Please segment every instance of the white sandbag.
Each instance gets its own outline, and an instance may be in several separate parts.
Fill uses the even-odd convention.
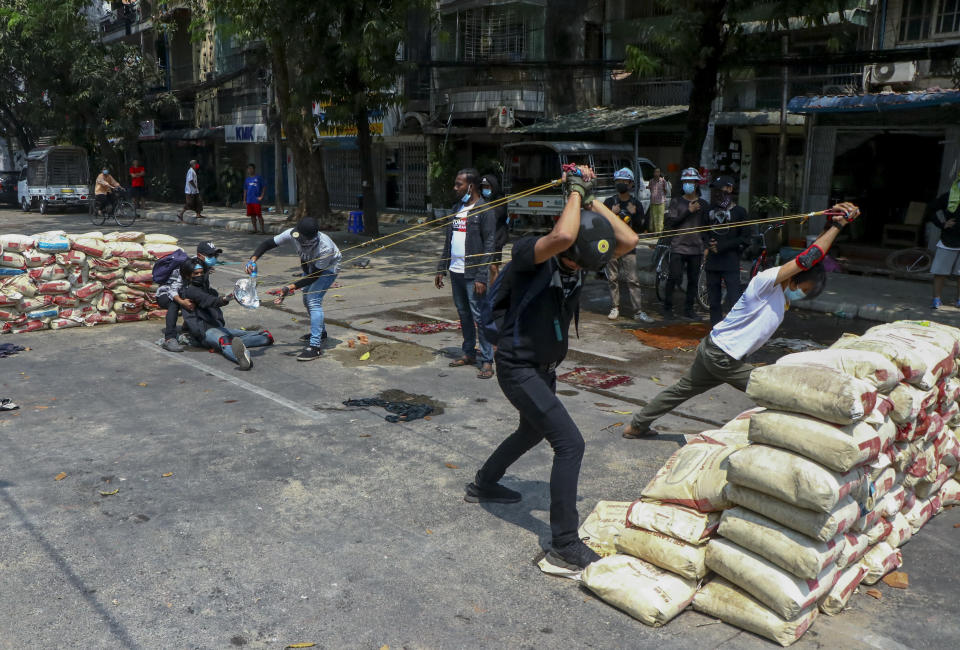
[[[750,444],[746,430],[742,431],[733,429],[718,429],[704,431],[700,433],[686,436],[686,442],[689,444],[694,442],[715,444],[740,447]]]
[[[741,413],[733,419],[723,425],[722,429],[728,430],[739,431],[746,434],[749,428],[749,421],[753,414],[764,411],[764,407],[755,407]]]
[[[957,340],[951,333],[927,326],[902,321],[894,323],[886,323],[869,328],[864,335],[871,335],[875,333],[894,333],[918,341],[938,347],[951,357],[956,358],[960,352],[960,347]]]
[[[769,446],[756,444],[735,451],[729,458],[728,480],[732,483],[750,488],[799,507],[829,513],[845,495],[857,497],[866,477],[865,470],[858,468],[842,474],[830,470],[798,454]]]
[[[642,497],[692,507],[703,512],[721,510],[731,505],[722,494],[727,482],[727,458],[738,449],[732,446],[700,443],[686,445],[677,450],[666,462],[642,491]]]
[[[912,508],[904,515],[911,528],[913,534],[918,533],[921,528],[940,510],[941,505],[937,496],[923,499],[918,497]]]
[[[145,233],[138,231],[131,231],[119,232],[115,231],[104,235],[103,240],[107,242],[130,242],[143,243],[145,237]]]
[[[913,489],[904,486],[904,504],[901,509],[901,513],[905,514],[911,510],[914,506],[917,500],[917,498]]]
[[[160,243],[149,242],[143,245],[145,252],[149,257],[159,259],[175,252],[181,249],[176,244]]]
[[[0,266],[9,268],[22,270],[28,268],[22,253],[9,250],[5,250],[0,253]]]
[[[938,493],[940,489],[952,476],[955,471],[953,467],[949,467],[941,463],[937,469],[931,471],[926,478],[920,481],[914,489],[918,498],[926,499]]]
[[[902,325],[923,327],[939,331],[947,334],[952,337],[960,346],[960,328],[933,321],[925,320],[914,320],[909,319],[894,322],[893,325]]]
[[[606,602],[622,610],[647,625],[658,627],[669,621],[685,609],[693,599],[697,588],[697,582],[664,570],[637,558],[625,555],[613,555],[592,563],[582,571],[582,583]]]
[[[600,500],[579,528],[579,536],[584,543],[601,556],[615,554],[615,536],[626,527],[626,514],[631,502],[623,502]]]
[[[867,334],[861,337],[853,337],[845,336],[832,345],[830,349],[857,349],[877,352],[889,358],[898,368],[904,376],[904,381],[925,390],[933,388],[942,375],[947,376],[953,368],[953,358],[940,348],[899,333],[886,331]]]
[[[938,467],[938,459],[936,453],[936,447],[931,441],[923,444],[911,465],[906,469],[902,483],[904,486],[916,489],[917,484],[926,477],[931,470]]]
[[[168,244],[175,245],[178,243],[178,239],[172,236],[160,233],[146,233],[143,238],[143,242],[147,244]]]
[[[46,253],[57,253],[70,250],[70,243],[63,231],[50,231],[52,232],[41,233],[34,235],[35,243],[35,248]]]
[[[18,252],[27,250],[34,247],[35,241],[33,237],[17,234],[4,234],[0,236],[0,250],[5,251]]]
[[[733,484],[729,484],[726,490],[726,496],[730,501],[747,509],[761,514],[768,518],[816,540],[826,542],[832,539],[838,534],[848,530],[860,515],[860,508],[856,501],[848,496],[842,498],[829,513],[818,512],[792,505],[752,489]]]
[[[130,259],[140,259],[145,257],[147,253],[142,245],[135,242],[123,241],[106,242],[105,255],[106,258],[114,257]]]
[[[898,512],[890,520],[892,531],[882,540],[894,548],[898,548],[906,543],[911,539],[913,532],[909,522],[902,513]]]
[[[897,485],[883,496],[875,508],[884,518],[889,520],[894,518],[902,509],[906,496],[906,490],[901,485]]]
[[[790,621],[785,620],[770,609],[733,584],[722,578],[715,578],[700,589],[694,598],[693,606],[695,610],[778,643],[785,647],[800,639],[816,618],[818,611],[816,607],[812,607]]]
[[[719,526],[720,512],[702,513],[694,509],[674,504],[639,500],[632,503],[627,511],[626,518],[628,526],[659,532],[692,544],[704,545]]]
[[[720,535],[742,547],[757,554],[783,569],[800,578],[815,579],[831,564],[835,562],[846,542],[841,534],[826,542],[819,542],[763,516],[740,507],[735,507],[729,510],[724,511],[718,531]]]
[[[861,350],[833,349],[823,349],[800,352],[786,355],[777,360],[777,365],[797,365],[808,366],[813,365],[831,367],[848,375],[868,382],[875,386],[878,391],[886,393],[893,389],[904,377],[894,363],[879,353]]]
[[[705,553],[706,545],[693,545],[662,533],[642,529],[626,528],[615,537],[616,551],[642,559],[655,565],[689,579],[699,580],[706,576]]]
[[[893,467],[887,465],[873,481],[873,492],[874,500],[878,502],[882,499],[892,490],[897,487],[896,480],[896,473]]]
[[[860,561],[860,565],[867,569],[862,581],[865,585],[873,585],[888,573],[902,566],[902,555],[899,549],[895,549],[885,542],[878,542]]]
[[[868,536],[864,533],[853,532],[849,532],[844,534],[845,543],[836,561],[838,568],[842,569],[855,564],[867,553],[871,546]]]
[[[20,294],[24,297],[32,297],[36,295],[36,285],[28,276],[24,275],[15,276],[0,278],[0,290],[7,292],[15,292]]]
[[[784,619],[793,620],[799,616],[832,588],[838,575],[837,565],[832,564],[813,580],[799,578],[758,555],[722,538],[714,538],[707,544],[706,563],[708,568],[745,590]]]
[[[880,517],[873,526],[864,533],[867,537],[870,546],[873,546],[889,536],[893,529],[892,524],[889,520]]]
[[[934,443],[940,462],[950,467],[956,467],[960,458],[960,441],[953,430],[945,426],[939,435],[934,441]]]
[[[752,416],[748,435],[751,442],[768,445],[793,451],[837,472],[846,472],[854,467],[875,459],[879,454],[883,443],[876,429],[865,422],[843,426],[834,424],[803,415],[775,410],[768,410]]]
[[[827,595],[820,599],[818,606],[822,613],[833,616],[840,613],[846,606],[850,598],[867,573],[867,569],[859,564],[855,564],[840,573],[836,583]]]
[[[107,245],[102,239],[98,239],[79,237],[72,240],[72,249],[82,252],[89,256],[96,258],[104,258]]]
[[[960,504],[960,482],[955,477],[947,480],[941,488],[938,496],[942,507]]]
[[[803,414],[840,424],[850,424],[862,420],[877,404],[877,390],[872,384],[849,376],[835,369],[817,366],[774,365],[755,368],[751,373],[746,392],[747,396],[762,406]]]

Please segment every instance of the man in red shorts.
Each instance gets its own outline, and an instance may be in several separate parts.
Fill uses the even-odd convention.
[[[247,166],[247,177],[245,178],[244,193],[244,199],[246,207],[246,213],[251,219],[253,226],[253,234],[258,232],[257,225],[259,221],[259,232],[265,233],[261,204],[265,191],[265,182],[261,175],[256,174],[256,169],[254,163]]]

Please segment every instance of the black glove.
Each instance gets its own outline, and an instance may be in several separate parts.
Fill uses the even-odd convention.
[[[221,297],[218,303],[218,306],[221,307],[226,306],[231,301],[232,295],[233,294]]]

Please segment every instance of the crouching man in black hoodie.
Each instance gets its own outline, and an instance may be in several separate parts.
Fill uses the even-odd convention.
[[[182,297],[193,302],[196,308],[192,311],[183,310],[184,327],[191,336],[203,345],[220,352],[228,359],[238,364],[240,370],[249,370],[253,364],[247,348],[270,345],[275,341],[267,330],[250,331],[227,328],[221,308],[231,302],[233,295],[221,297],[209,284],[209,269],[197,258],[190,258],[181,269],[181,276],[189,279],[180,291]]]

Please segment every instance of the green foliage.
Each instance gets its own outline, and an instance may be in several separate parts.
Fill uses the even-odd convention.
[[[790,209],[790,204],[784,199],[775,195],[762,195],[751,198],[751,210],[755,212],[762,213],[778,212],[782,215],[786,211]]]
[[[99,41],[97,32],[82,12],[90,3],[83,0],[0,0],[0,136],[17,140],[23,149],[32,148],[39,137],[46,135],[87,147],[93,160],[118,158],[116,149],[136,138],[141,121],[176,103],[171,94],[162,94],[149,100],[145,99],[151,72],[135,47],[119,44],[105,45]]]
[[[241,188],[243,184],[243,176],[240,171],[230,165],[221,168],[218,175],[219,187],[222,192],[222,197],[229,208],[234,198],[239,196],[238,188]]]
[[[151,193],[154,197],[166,202],[171,201],[179,197],[179,193],[175,191],[172,183],[165,171],[160,173],[152,174],[149,183],[151,189]]]

